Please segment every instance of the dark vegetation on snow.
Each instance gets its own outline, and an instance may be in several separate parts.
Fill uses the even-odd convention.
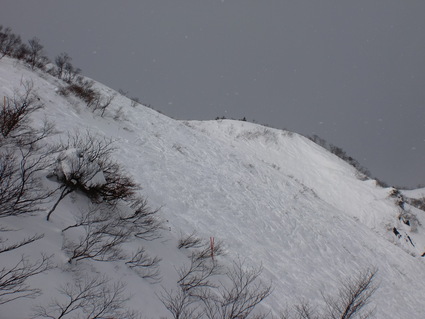
[[[44,107],[42,96],[36,94],[33,82],[25,82],[20,90],[16,90],[13,96],[5,97],[0,113],[0,255],[11,257],[10,253],[19,253],[19,249],[43,238],[43,234],[21,234],[21,239],[12,243],[6,235],[20,231],[2,226],[2,219],[36,215],[46,213],[46,223],[55,218],[54,212],[71,192],[89,200],[90,208],[75,215],[75,222],[61,229],[65,239],[64,249],[70,263],[77,266],[85,261],[98,262],[120,261],[140,276],[155,284],[161,281],[160,266],[161,259],[150,254],[142,244],[160,238],[163,229],[158,209],[151,209],[146,199],[140,195],[141,186],[136,183],[113,158],[114,142],[98,136],[91,132],[74,132],[58,143],[50,143],[49,138],[56,134],[53,123],[45,122],[35,128],[31,122],[31,115]],[[179,239],[178,248],[190,252],[188,265],[177,269],[178,279],[175,290],[164,289],[158,297],[173,318],[196,318],[221,319],[261,318],[272,317],[269,313],[259,312],[257,306],[273,292],[272,284],[261,281],[262,268],[247,267],[242,260],[236,260],[230,268],[223,267],[215,258],[224,253],[223,242],[210,245],[193,233]],[[93,276],[79,276],[57,290],[62,297],[34,309],[33,318],[140,318],[143,314],[127,309],[126,302],[130,299],[125,293],[125,283],[101,275]],[[103,96],[94,86],[94,82],[81,77],[81,70],[73,66],[70,58],[65,52],[56,57],[53,63],[48,59],[38,38],[32,38],[26,44],[11,29],[0,26],[0,59],[6,56],[15,59],[32,70],[48,73],[56,78],[61,85],[60,94],[66,96],[71,94],[80,99],[98,116],[104,117],[115,95]],[[307,302],[291,307],[279,316],[283,318],[370,318],[374,309],[368,305],[379,284],[375,281],[377,269],[371,268],[351,275],[340,284],[340,290],[335,297],[322,295],[325,306],[322,310]],[[29,279],[55,267],[51,256],[41,255],[37,260],[24,256],[11,265],[0,268],[0,306],[20,298],[35,298],[44,292],[40,289],[32,287]],[[122,246],[131,240],[140,243],[139,248],[128,253]],[[355,167],[359,164],[337,147],[330,147]],[[78,238],[66,235],[76,230],[83,234]],[[56,187],[50,188],[42,180],[46,178]],[[137,104],[139,100],[133,99],[132,106]]]

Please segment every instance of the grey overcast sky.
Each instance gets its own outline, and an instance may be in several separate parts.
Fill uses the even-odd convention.
[[[179,119],[213,119],[219,116],[238,119],[242,118],[308,135],[316,134],[343,149],[371,171],[372,175],[392,185],[416,186],[425,182],[425,1],[421,0],[323,0],[319,1],[287,0],[79,0],[0,0],[0,24],[10,27],[25,40],[37,36],[51,59],[63,51],[72,57],[74,66],[81,68],[84,74],[113,88],[129,91],[129,96],[134,97],[169,116]]]

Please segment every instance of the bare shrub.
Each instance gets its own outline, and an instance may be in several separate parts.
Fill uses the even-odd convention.
[[[141,103],[140,99],[136,97],[132,97],[131,99],[130,97],[131,103],[131,107],[134,107],[132,108],[136,107],[136,106],[141,104]]]
[[[33,236],[25,238],[19,242],[18,243],[10,244],[6,245],[7,239],[6,240],[1,237],[0,238],[0,254],[3,253],[14,250],[31,243],[40,239],[44,237],[44,235],[33,235]],[[15,231],[10,229],[0,228],[0,232],[6,232]]]
[[[76,68],[69,62],[64,65],[64,70],[62,78],[64,81],[70,84],[74,82],[79,78],[81,71],[81,69],[80,68]]]
[[[378,288],[378,286],[375,282],[375,280],[377,269],[371,268],[358,273],[354,277],[348,278],[341,282],[341,287],[338,292],[338,296],[335,298],[324,296],[327,307],[327,318],[337,319],[343,319],[360,318],[364,319],[369,318],[373,315],[374,309],[368,307],[372,297]]]
[[[355,168],[361,173],[366,176],[371,176],[371,174],[366,168],[362,167],[358,161],[352,157],[347,155],[345,151],[341,148],[331,144],[329,146],[329,151]]]
[[[303,318],[310,319],[362,319],[373,318],[375,308],[369,306],[374,294],[378,288],[378,285],[375,281],[377,270],[376,268],[368,268],[340,282],[340,287],[336,297],[332,297],[323,293],[322,296],[325,303],[325,308],[318,310],[307,301],[294,306],[293,311],[287,311],[281,315],[281,319],[298,319]]]
[[[34,85],[32,81],[23,81],[24,91],[22,92],[15,90],[14,96],[6,98],[6,103],[0,110],[0,131],[3,140],[9,137],[17,138],[21,135],[31,130],[28,125],[30,115],[36,111],[44,107],[44,105],[40,102],[40,98],[34,93]]]
[[[64,228],[62,231],[63,232],[73,228],[82,227],[93,225],[101,223],[105,223],[112,219],[113,219],[113,214],[107,207],[103,207],[100,205],[93,205],[86,211],[81,211],[80,215],[76,219],[75,223]]]
[[[35,129],[30,126],[30,115],[34,112],[43,107],[43,105],[33,90],[33,82],[24,82],[24,92],[15,92],[14,98],[8,98],[6,104],[0,111],[0,217],[25,214],[31,214],[36,212],[40,209],[40,205],[51,196],[52,192],[45,191],[39,180],[39,173],[50,166],[49,153],[41,147],[39,142],[51,134],[53,130],[52,124],[45,122],[41,128]]]
[[[197,236],[197,232],[195,231],[192,232],[192,233],[179,239],[178,247],[179,249],[184,248],[200,248],[203,244],[203,243],[202,239]]]
[[[0,305],[20,298],[34,298],[41,294],[41,289],[33,288],[28,284],[28,279],[52,268],[51,258],[42,254],[41,259],[33,261],[28,258],[29,257],[22,256],[20,260],[12,266],[0,268]],[[15,243],[7,244],[7,239],[0,238],[0,254],[4,254],[1,258],[4,262],[7,253],[15,250],[32,243],[42,238],[44,235],[37,234],[32,236],[25,238],[20,241]],[[1,227],[0,232],[9,232],[14,230],[2,228]]]
[[[130,207],[133,211],[127,215],[121,212],[121,213],[116,212],[113,208],[108,205],[97,204],[93,206],[86,212],[81,213],[75,224],[68,226],[61,231],[64,232],[69,229],[78,227],[91,225],[108,222],[113,224],[119,227],[127,229],[131,235],[144,240],[152,240],[160,238],[161,234],[159,232],[162,228],[162,222],[155,216],[159,210],[152,211],[147,205],[147,201],[144,199],[135,200],[137,205],[131,205]]]
[[[98,91],[93,88],[94,82],[90,80],[86,80],[82,77],[78,77],[75,81],[70,83],[67,87],[67,90],[72,93],[76,96],[84,101],[88,107],[90,107],[99,103],[101,95]]]
[[[190,265],[182,268],[178,270],[179,279],[177,283],[184,292],[189,294],[193,296],[201,294],[202,289],[209,288],[216,288],[216,286],[211,280],[212,277],[216,275],[221,274],[221,268],[218,263],[212,260],[200,260],[192,255],[190,261]]]
[[[255,307],[271,294],[271,286],[263,284],[259,279],[262,269],[246,268],[242,262],[235,262],[232,268],[227,271],[228,285],[215,283],[211,280],[213,275],[219,274],[216,262],[203,260],[196,260],[192,259],[190,267],[179,272],[180,278],[179,282],[180,288],[177,292],[169,291],[165,290],[159,297],[163,304],[172,315],[173,318],[198,318],[205,317],[211,319],[264,318],[267,316],[261,313],[254,313]]]
[[[201,250],[197,250],[191,255],[197,260],[214,259],[214,257],[222,255],[224,255],[224,251],[223,242],[219,241],[212,246],[208,244],[204,244],[204,246]]]
[[[161,236],[160,232],[163,228],[161,220],[156,216],[159,211],[159,209],[154,210],[149,207],[146,199],[137,197],[131,201],[130,208],[133,212],[126,216],[120,216],[120,220],[126,223],[131,230],[135,237],[146,240],[153,240],[158,238]]]
[[[99,194],[103,200],[109,204],[114,205],[120,200],[127,202],[131,202],[136,194],[136,191],[140,189],[140,186],[133,180],[131,176],[126,175],[122,170],[121,166],[117,163],[113,161],[110,158],[106,159],[100,162],[100,166],[104,174],[106,183],[102,184],[99,188],[94,190],[96,195]]]
[[[122,106],[120,106],[115,112],[115,113],[113,117],[114,120],[119,121],[123,120],[125,117],[125,115],[123,111],[124,107]]]
[[[24,43],[21,43],[16,49],[13,53],[13,57],[19,60],[23,60],[23,61],[27,60],[28,57],[30,53],[30,49],[28,45]]]
[[[179,278],[177,283],[179,287],[176,292],[163,289],[162,295],[159,295],[160,300],[171,314],[174,319],[183,318],[191,319],[196,318],[201,318],[203,315],[202,308],[200,302],[200,296],[204,294],[204,290],[207,289],[218,288],[211,280],[213,276],[221,274],[221,267],[214,260],[210,259],[199,258],[197,254],[193,253],[190,259],[190,264],[177,270]]]
[[[307,302],[306,301],[294,306],[295,310],[296,316],[297,319],[319,319],[321,318],[317,313],[316,309],[311,305]],[[285,318],[282,315],[281,319]],[[289,316],[288,319],[290,318]]]
[[[122,260],[124,257],[119,247],[128,240],[131,232],[116,221],[109,219],[105,222],[93,223],[89,223],[83,226],[84,230],[84,235],[80,236],[77,242],[70,241],[66,241],[64,247],[65,251],[70,255],[68,262],[71,263],[73,260],[78,261],[85,259],[91,259],[97,261],[111,261]]]
[[[176,292],[164,290],[159,297],[159,298],[168,311],[169,311],[174,319],[197,319],[202,318],[202,313],[199,309],[200,305],[196,303],[198,301],[181,289]]]
[[[199,249],[193,252],[190,257],[190,262],[189,266],[185,266],[178,270],[179,280],[177,282],[182,290],[192,295],[198,295],[200,294],[199,290],[207,288],[216,288],[215,284],[211,281],[212,277],[222,273],[222,267],[214,260],[210,245],[204,244],[202,249]],[[222,250],[222,245],[219,244],[213,248],[214,250],[217,246],[217,253]]]
[[[48,306],[39,306],[35,308],[35,312],[33,318],[49,318],[54,319],[65,318],[83,318],[92,319],[96,318],[135,319],[140,317],[136,312],[127,310],[124,305],[130,298],[124,295],[125,289],[125,284],[121,282],[113,283],[105,276],[98,276],[92,278],[88,277],[80,278],[76,278],[75,283],[63,286],[59,289],[59,293],[62,298],[53,300]]]
[[[263,268],[246,268],[242,261],[238,261],[233,264],[233,268],[228,271],[227,276],[231,283],[229,287],[223,286],[219,289],[218,294],[210,291],[205,291],[201,298],[207,318],[212,319],[216,319],[261,318],[265,318],[268,314],[258,313],[254,314],[253,312],[257,305],[259,304],[271,294],[272,290],[271,285],[265,285],[258,279]]]
[[[29,278],[46,271],[52,268],[50,261],[51,258],[43,255],[41,259],[36,261],[31,261],[26,257],[23,256],[20,261],[10,268],[0,268],[0,305],[20,298],[33,298],[39,296],[41,293],[41,289],[33,288],[26,282]]]
[[[35,150],[31,148],[25,149],[20,148],[17,153],[12,150],[0,150],[0,217],[32,214],[40,211],[40,206],[51,198],[53,191],[46,190],[41,183],[38,175],[42,171],[48,168],[51,164],[47,154],[37,154]]]
[[[156,282],[160,281],[159,264],[162,258],[156,257],[152,257],[146,253],[145,249],[142,247],[137,250],[137,252],[132,255],[131,259],[126,262],[127,265],[137,273],[140,277],[151,280],[151,281]]]
[[[361,165],[357,160],[350,156],[341,148],[337,146],[328,143],[322,138],[317,135],[309,136],[307,138],[326,149],[355,168],[357,171],[356,176],[361,180],[366,180],[372,176],[369,170]]]
[[[114,99],[115,97],[114,93],[113,95],[108,96],[105,98],[99,95],[99,98],[91,105],[93,110],[94,111],[99,110],[100,112],[101,117],[104,117],[106,109],[108,108]]]

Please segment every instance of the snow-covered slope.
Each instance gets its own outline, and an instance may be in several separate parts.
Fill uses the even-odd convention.
[[[107,263],[83,261],[69,266],[63,247],[64,235],[60,230],[73,223],[79,209],[89,204],[80,194],[66,198],[57,208],[50,222],[45,221],[47,211],[31,217],[2,218],[1,224],[27,234],[44,233],[46,237],[9,255],[1,254],[1,264],[11,264],[23,254],[37,257],[41,251],[54,255],[55,269],[30,279],[34,287],[41,287],[45,294],[35,299],[20,299],[0,306],[0,318],[28,318],[34,305],[47,304],[56,294],[59,286],[73,280],[73,274],[100,273],[127,282],[126,290],[132,297],[128,306],[139,311],[147,318],[171,317],[158,297],[164,289],[175,289],[178,268],[188,262],[187,251],[176,249],[179,238],[194,231],[201,237],[222,242],[227,255],[218,257],[221,264],[230,265],[232,260],[240,258],[250,265],[263,267],[262,279],[273,284],[273,293],[261,305],[277,314],[286,306],[305,300],[321,305],[321,292],[336,294],[340,280],[369,267],[378,268],[379,288],[374,297],[377,318],[425,318],[425,289],[423,283],[425,276],[425,259],[421,256],[425,251],[425,213],[406,204],[401,208],[392,188],[381,188],[372,180],[362,180],[354,168],[306,138],[297,134],[240,121],[176,121],[141,105],[133,107],[126,97],[117,95],[103,117],[87,109],[84,103],[71,96],[65,98],[57,93],[61,82],[48,75],[31,71],[21,64],[4,57],[0,62],[0,95],[12,96],[14,89],[19,89],[23,80],[31,80],[45,107],[33,115],[35,127],[46,118],[54,123],[59,132],[50,139],[55,140],[77,129],[91,131],[115,140],[117,149],[113,156],[143,188],[141,192],[153,208],[161,207],[159,215],[166,223],[161,239],[142,242],[149,253],[162,259],[160,265],[161,281],[153,283],[140,277],[122,263],[114,262]],[[97,89],[106,94],[114,94],[112,90],[96,82]],[[54,182],[45,179],[46,186]]]

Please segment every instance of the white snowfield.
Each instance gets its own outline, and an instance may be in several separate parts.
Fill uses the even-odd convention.
[[[21,64],[5,57],[0,60],[0,96],[12,96],[14,89],[22,89],[22,80],[31,80],[45,108],[33,114],[33,125],[38,127],[45,118],[54,123],[58,133],[50,139],[57,140],[76,130],[92,132],[115,140],[113,156],[142,187],[141,194],[147,198],[152,208],[160,208],[159,215],[166,224],[160,240],[127,242],[126,250],[143,245],[150,255],[161,257],[160,269],[161,281],[153,283],[140,277],[122,262],[81,261],[70,265],[63,249],[64,237],[63,228],[73,224],[80,211],[87,207],[89,200],[79,194],[73,194],[60,203],[48,223],[45,216],[53,204],[46,205],[46,210],[34,216],[0,219],[0,224],[20,231],[1,235],[10,237],[10,241],[34,234],[45,234],[43,239],[0,257],[0,268],[14,263],[24,254],[36,258],[42,252],[52,255],[57,268],[31,278],[31,285],[42,289],[44,294],[34,299],[19,299],[0,306],[0,319],[30,318],[34,306],[46,304],[58,295],[58,287],[72,281],[75,274],[99,273],[126,283],[126,290],[131,297],[127,307],[140,311],[144,318],[172,318],[157,296],[163,291],[177,289],[177,269],[189,262],[187,250],[177,248],[178,239],[195,231],[207,241],[211,237],[223,244],[226,254],[217,258],[222,265],[231,265],[232,260],[243,259],[247,265],[263,267],[262,282],[273,284],[273,293],[258,307],[277,315],[286,307],[307,300],[313,305],[323,306],[321,293],[337,295],[340,281],[370,267],[377,267],[379,287],[371,302],[376,306],[376,318],[425,319],[425,257],[420,257],[425,251],[425,212],[405,204],[405,210],[417,218],[408,225],[400,216],[402,210],[390,194],[393,188],[381,188],[372,180],[363,180],[355,169],[326,150],[301,135],[246,122],[229,120],[207,121],[180,121],[172,119],[141,105],[134,107],[126,97],[117,95],[103,117],[87,109],[84,103],[73,96],[65,97],[58,94],[60,81],[46,74],[31,71]],[[96,88],[109,95],[116,92],[96,82]],[[54,187],[55,182],[44,177],[46,187]],[[79,237],[77,229],[66,236]]]

